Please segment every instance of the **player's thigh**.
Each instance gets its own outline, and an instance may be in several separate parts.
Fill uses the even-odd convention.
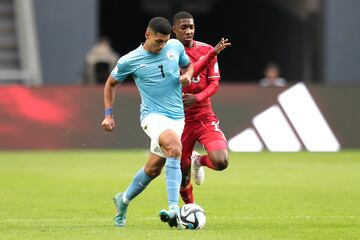
[[[227,141],[225,136],[220,127],[219,122],[216,117],[201,122],[202,124],[201,128],[199,130],[198,140],[200,144],[202,144],[207,151],[207,152],[218,151],[223,151],[221,150],[227,151]]]
[[[150,114],[142,120],[141,125],[145,133],[149,136],[151,140],[150,149],[151,152],[161,157],[165,158],[167,157],[163,150],[162,151],[161,145],[165,145],[172,144],[179,145],[179,143],[181,148],[181,143],[180,139],[183,131],[184,125],[184,119],[174,120],[160,114]],[[160,135],[165,132],[166,130],[166,136],[160,138]]]
[[[160,134],[159,139],[158,141],[161,148],[162,152],[164,152],[166,156],[176,158],[180,158],[181,154],[181,140],[178,134],[172,129],[166,129]]]
[[[185,127],[181,138],[182,146],[181,169],[184,170],[190,168],[191,164],[191,157],[195,144],[197,140],[196,130],[196,126],[193,124],[185,124]]]

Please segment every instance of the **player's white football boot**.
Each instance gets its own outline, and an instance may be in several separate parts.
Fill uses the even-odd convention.
[[[200,163],[200,158],[201,156],[198,152],[194,151],[192,153],[191,159],[192,163],[191,172],[192,177],[197,185],[201,185],[204,181],[205,174],[203,165],[202,167]]]

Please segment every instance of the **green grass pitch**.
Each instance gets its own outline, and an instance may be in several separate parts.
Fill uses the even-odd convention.
[[[0,240],[15,239],[97,239],[125,239],[194,239],[198,240],[225,239],[307,239],[360,239],[360,151],[346,151],[339,153],[251,153],[231,154],[229,168],[223,172],[215,172],[207,169],[205,183],[201,186],[195,186],[194,190],[197,203],[205,209],[207,216],[207,223],[204,230],[196,231],[186,231],[172,230],[158,219],[159,210],[167,207],[165,183],[163,174],[153,181],[147,189],[131,203],[128,213],[127,224],[124,228],[113,227],[114,206],[112,200],[114,193],[125,189],[132,179],[133,175],[146,162],[147,154],[146,150],[118,151],[48,151],[0,152]]]

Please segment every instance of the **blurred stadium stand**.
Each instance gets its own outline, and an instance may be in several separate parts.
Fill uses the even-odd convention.
[[[265,64],[270,61],[278,62],[283,70],[283,76],[291,82],[303,81],[307,82],[345,84],[359,83],[360,69],[360,51],[357,51],[360,40],[360,15],[356,9],[360,9],[360,0],[287,0],[254,0],[250,1],[214,0],[170,0],[79,0],[75,1],[39,0],[0,0],[0,83],[16,82],[30,85],[51,84],[80,84],[84,65],[85,55],[100,37],[105,36],[110,38],[116,51],[122,55],[135,48],[142,42],[146,24],[151,17],[161,15],[171,19],[172,15],[180,10],[186,10],[194,14],[197,26],[196,39],[215,45],[222,36],[228,37],[233,43],[230,49],[224,52],[220,58],[223,80],[242,83],[247,82],[258,82],[262,75]]]
[[[1,35],[0,36],[0,58],[0,66],[2,71],[5,70],[19,69],[19,63],[17,47],[15,30],[14,11],[13,1],[7,0],[0,0],[0,17],[1,21],[0,30]]]
[[[34,15],[32,1],[10,0],[0,0],[0,83],[22,83],[26,85],[40,85],[42,81],[40,64],[38,55],[37,34],[36,28],[34,20]]]

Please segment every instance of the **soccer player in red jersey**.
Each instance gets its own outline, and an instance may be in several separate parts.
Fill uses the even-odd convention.
[[[192,183],[191,185],[191,174],[194,179],[196,184],[201,185],[204,179],[204,171],[203,166],[220,171],[228,167],[228,159],[227,142],[225,137],[219,126],[219,122],[212,109],[210,97],[215,94],[219,87],[220,73],[216,55],[221,51],[230,45],[227,39],[222,39],[214,48],[208,44],[193,40],[195,29],[194,20],[191,14],[184,12],[179,12],[173,16],[173,31],[179,41],[183,43],[186,52],[194,66],[194,73],[191,85],[183,88],[183,101],[185,109],[185,127],[182,136],[182,152],[181,167],[183,177],[180,192],[181,197],[185,203],[194,203]],[[201,155],[194,151],[196,141],[203,145],[207,152],[207,155]]]

